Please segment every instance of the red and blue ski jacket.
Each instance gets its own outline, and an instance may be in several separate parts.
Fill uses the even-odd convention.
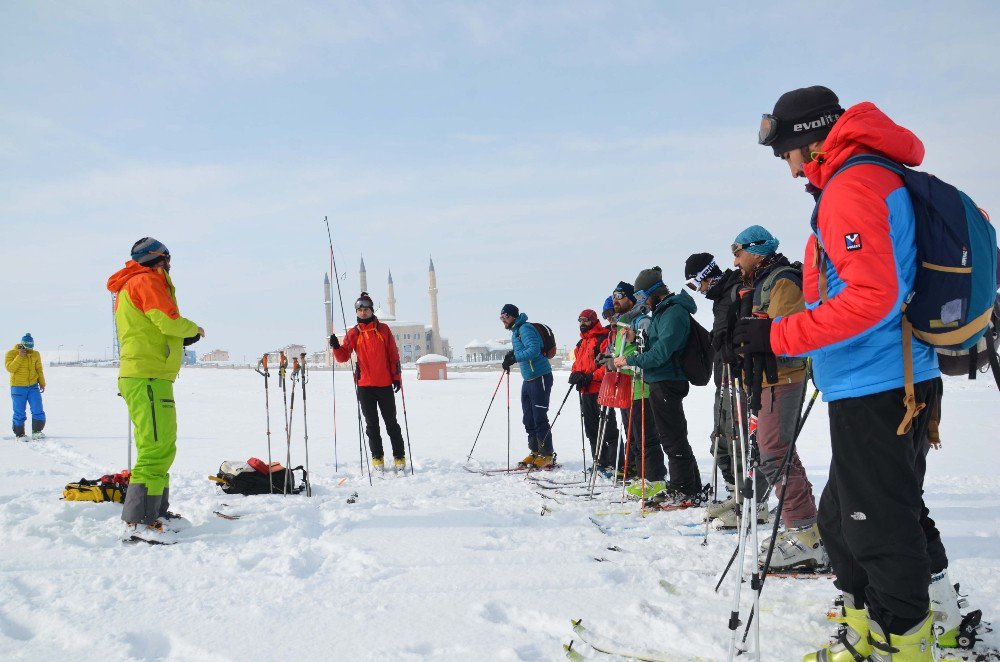
[[[878,154],[912,167],[922,162],[925,147],[913,133],[898,125],[869,101],[846,110],[823,143],[821,160],[805,164],[805,173],[812,185],[824,191],[813,222],[813,236],[807,246],[804,259],[803,292],[807,310],[777,319],[771,329],[771,346],[777,354],[812,358],[815,382],[827,402],[904,387],[902,305],[913,286],[916,271],[915,218],[911,199],[898,175],[877,165],[857,165],[831,180],[847,159],[858,154]],[[915,383],[940,375],[934,349],[914,339],[911,348]]]

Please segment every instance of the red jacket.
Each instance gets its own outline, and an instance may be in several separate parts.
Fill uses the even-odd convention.
[[[393,381],[401,379],[400,360],[396,343],[389,327],[375,319],[371,321],[358,324],[348,331],[340,347],[333,350],[336,360],[343,363],[349,361],[352,351],[357,355],[357,363],[355,377],[358,386],[386,387],[391,386]]]
[[[596,323],[589,331],[581,333],[581,340],[577,343],[572,371],[592,374],[593,378],[584,393],[592,394],[600,392],[601,382],[606,372],[605,366],[597,364],[596,359],[597,355],[606,351],[609,345],[608,328]]]

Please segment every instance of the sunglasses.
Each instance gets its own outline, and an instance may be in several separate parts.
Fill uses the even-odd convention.
[[[582,324],[582,323],[594,321],[589,317],[579,317],[577,322]]]
[[[767,243],[767,240],[757,240],[752,242],[742,243],[733,243],[731,246],[731,251],[734,256],[739,252],[749,247],[761,245]]]
[[[619,291],[617,291],[612,294],[614,300],[620,300],[626,298],[625,294]]]

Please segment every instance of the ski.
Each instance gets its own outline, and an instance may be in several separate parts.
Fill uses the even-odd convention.
[[[237,515],[227,514],[217,510],[213,512],[217,517],[228,520],[237,520],[241,518],[241,515]]]
[[[633,649],[626,645],[601,637],[584,627],[581,620],[572,620],[573,631],[580,639],[594,650],[607,655],[623,657],[644,662],[707,662],[708,658],[704,658],[673,654],[661,651]],[[572,643],[567,649],[567,654],[572,647]]]
[[[170,546],[175,544],[179,541],[168,542],[162,541],[153,541],[144,539],[137,536],[132,536],[128,539],[123,541],[124,544],[135,545],[142,543],[153,546]]]
[[[563,466],[559,464],[555,464],[550,466],[542,468],[532,467],[517,467],[493,469],[476,469],[463,464],[463,468],[468,472],[488,476],[516,474],[530,474],[543,471],[550,472]]]

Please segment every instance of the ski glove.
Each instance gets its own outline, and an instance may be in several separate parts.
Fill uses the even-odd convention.
[[[773,354],[770,343],[770,332],[773,321],[769,318],[751,317],[753,318],[741,318],[735,325],[732,341],[735,351],[739,354]]]
[[[330,347],[334,349],[339,349],[341,345],[337,336],[334,334],[330,336],[329,341]]]
[[[195,336],[190,337],[183,339],[183,346],[187,347],[197,342],[201,339],[201,336],[196,334]]]
[[[572,371],[568,379],[568,383],[574,385],[579,384],[585,373],[578,371]]]
[[[394,393],[398,393],[401,389],[401,380],[393,380],[392,385],[392,386]]]
[[[509,351],[504,357],[502,363],[502,367],[505,372],[509,372],[512,365],[516,362],[513,351]]]
[[[593,380],[593,374],[589,373],[581,373],[581,377],[578,382],[577,387],[579,391],[583,391],[587,389]]]

